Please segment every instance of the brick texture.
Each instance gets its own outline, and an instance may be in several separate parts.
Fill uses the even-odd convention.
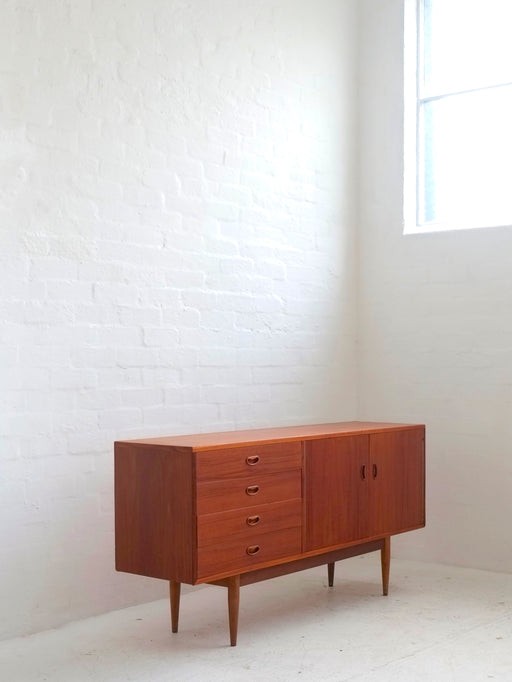
[[[355,275],[357,3],[353,0],[108,0],[3,0],[0,27],[0,373],[0,491],[2,559],[0,563],[0,637],[29,632],[164,594],[163,585],[113,572],[112,445],[114,439],[355,417]]]

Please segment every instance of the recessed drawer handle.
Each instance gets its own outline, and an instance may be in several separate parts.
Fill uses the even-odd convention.
[[[260,521],[260,516],[256,515],[255,515],[247,518],[246,521],[247,525],[252,526],[253,526],[259,523]]]
[[[249,556],[255,555],[255,554],[259,552],[260,548],[258,545],[255,545],[247,547],[246,552]]]
[[[253,486],[248,486],[246,489],[246,494],[250,495],[254,495],[258,493],[259,491],[259,486],[257,485],[251,485]]]
[[[246,463],[250,466],[256,465],[259,461],[259,456],[255,455],[251,456],[248,456],[246,459]]]

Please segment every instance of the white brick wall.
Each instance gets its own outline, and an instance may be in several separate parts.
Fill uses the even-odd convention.
[[[350,418],[355,416],[354,219],[357,1],[353,0],[110,0],[106,2],[51,0],[3,0],[0,25],[0,414],[0,491],[2,559],[0,563],[0,636],[28,632],[165,593],[163,584],[113,572],[112,442],[127,437]]]

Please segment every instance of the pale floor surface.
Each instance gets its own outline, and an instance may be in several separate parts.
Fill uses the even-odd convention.
[[[0,642],[0,681],[5,682],[282,682],[292,681],[429,682],[476,682],[490,680],[512,682],[512,575],[392,560],[389,597],[380,596],[380,559],[376,553],[337,563],[334,588],[327,588],[326,567],[303,572],[242,588],[238,647],[229,647],[225,588],[213,587],[198,588],[182,597],[179,634],[170,635],[168,603],[164,600],[113,612],[27,637]]]

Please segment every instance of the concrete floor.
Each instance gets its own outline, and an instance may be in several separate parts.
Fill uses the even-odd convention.
[[[389,597],[381,597],[379,555],[375,553],[336,564],[335,588],[327,588],[326,568],[315,569],[242,588],[238,646],[230,648],[227,622],[226,589],[214,587],[197,588],[182,598],[179,634],[170,635],[168,603],[164,600],[113,612],[26,637],[0,642],[0,680],[7,682],[282,682],[292,681],[435,682],[476,682],[490,680],[512,682],[512,575],[392,560]]]

